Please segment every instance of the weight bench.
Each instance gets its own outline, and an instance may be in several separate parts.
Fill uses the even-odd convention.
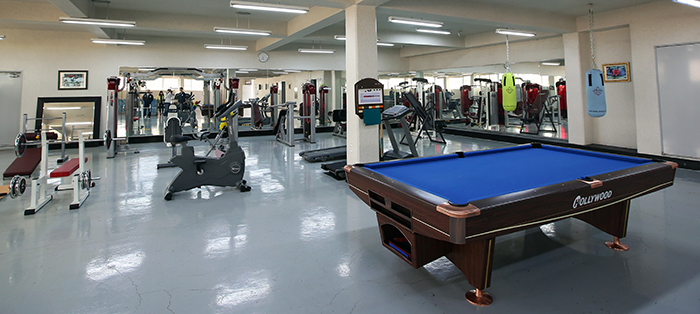
[[[31,176],[39,164],[41,160],[41,148],[27,148],[23,156],[15,159],[8,167],[3,174],[3,178],[6,179],[14,177],[15,175],[24,176]]]
[[[40,176],[31,180],[31,200],[30,207],[25,210],[24,215],[32,215],[36,213],[53,199],[53,195],[47,195],[47,182],[48,178],[58,178],[71,177],[71,185],[59,185],[55,187],[55,191],[73,190],[73,200],[69,207],[70,210],[79,208],[84,202],[90,194],[90,190],[94,185],[90,170],[85,170],[84,162],[88,160],[84,156],[84,139],[81,131],[79,131],[79,158],[73,158],[51,172],[47,174],[48,162],[48,149],[45,137],[41,139],[40,160],[42,160],[41,164]]]

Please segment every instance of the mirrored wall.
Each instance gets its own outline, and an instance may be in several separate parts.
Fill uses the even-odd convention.
[[[305,101],[303,85],[310,82],[315,88],[306,93],[314,92],[310,100],[315,103],[318,126],[331,126],[330,112],[336,109],[344,108],[345,76],[344,71],[318,71],[253,69],[142,68],[125,66],[120,68],[121,90],[118,94],[118,136],[124,136],[128,129],[128,136],[151,136],[163,134],[170,107],[176,110],[182,123],[184,133],[189,133],[196,129],[218,130],[219,124],[213,116],[216,108],[232,97],[245,103],[239,117],[239,131],[271,131],[282,107],[276,105],[295,100],[297,107]],[[231,87],[226,77],[234,77],[238,80]],[[296,120],[297,128],[301,121]]]
[[[511,70],[515,77],[515,85],[517,97],[517,109],[513,111],[504,111],[502,103],[503,87],[501,82],[505,69],[503,64],[478,67],[387,73],[381,73],[380,80],[385,86],[386,96],[392,104],[412,105],[404,95],[411,92],[423,107],[434,111],[438,120],[442,121],[447,128],[465,129],[546,137],[568,140],[565,70],[562,59],[550,62],[522,63],[511,65]]]

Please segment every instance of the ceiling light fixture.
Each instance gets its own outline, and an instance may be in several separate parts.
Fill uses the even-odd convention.
[[[269,36],[271,35],[271,31],[265,30],[243,29],[237,28],[232,28],[214,27],[214,31],[218,33],[237,34],[247,35],[264,36]]]
[[[250,72],[254,72],[259,70],[257,69],[238,69],[241,71]]]
[[[561,64],[558,62],[542,62],[541,65],[550,66],[558,66]]]
[[[248,2],[242,1],[234,1],[230,1],[230,6],[234,8],[241,9],[256,10],[277,12],[288,13],[303,14],[308,13],[309,9],[308,7],[285,5],[276,4],[268,3]]]
[[[290,73],[299,73],[302,71],[298,70],[284,70],[285,72]]]
[[[290,74],[288,72],[278,71],[274,71],[271,73],[276,74],[282,75],[286,74]]]
[[[508,29],[504,29],[498,28],[500,29],[496,29],[496,33],[504,35],[524,36],[525,37],[532,37],[536,35],[536,33],[527,31]]]
[[[236,74],[247,74],[250,72],[246,71],[235,71]]]
[[[336,35],[333,37],[337,40],[345,41],[346,39],[346,37],[342,35]]]
[[[60,17],[59,20],[64,23],[73,24],[92,25],[109,27],[116,28],[128,28],[137,26],[135,21],[112,20],[102,19],[82,18]]]
[[[444,30],[440,30],[426,29],[416,28],[415,30],[418,32],[435,34],[448,35],[452,34],[451,33],[450,31]]]
[[[422,20],[423,19],[417,19],[400,17],[390,16],[389,18],[388,16],[388,21],[393,23],[406,24],[421,26],[427,27],[438,28],[443,26],[442,22]]]
[[[694,0],[673,0],[673,2],[687,5],[700,8],[700,1]]]
[[[209,49],[231,50],[236,50],[243,51],[241,50],[246,50],[249,48],[246,46],[226,45],[206,44],[205,43],[204,48]]]
[[[392,43],[385,43],[377,42],[377,46],[381,46],[392,47],[396,45]]]
[[[108,39],[95,38],[91,39],[92,43],[101,44],[123,45],[145,45],[145,41],[134,40],[114,39]]]
[[[335,53],[335,50],[331,49],[324,49],[304,48],[300,48],[299,47],[298,52],[303,53],[310,53],[327,54],[331,54]]]

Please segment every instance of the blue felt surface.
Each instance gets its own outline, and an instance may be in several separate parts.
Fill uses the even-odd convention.
[[[593,176],[634,167],[653,162],[649,160],[542,145],[541,149],[528,146],[520,146],[467,153],[463,159],[454,154],[403,160],[365,165],[365,167],[385,176],[446,199],[455,204],[466,204],[472,201],[569,181],[588,176]]]

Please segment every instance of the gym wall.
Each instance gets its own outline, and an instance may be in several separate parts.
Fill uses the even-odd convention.
[[[146,46],[113,46],[94,44],[89,40],[95,36],[87,32],[41,31],[20,29],[2,29],[6,38],[0,46],[0,53],[3,57],[0,71],[23,71],[21,112],[17,119],[21,118],[22,112],[35,117],[37,97],[87,96],[101,96],[106,100],[107,92],[106,77],[118,75],[120,66],[165,67],[240,68],[248,68],[332,70],[344,70],[346,64],[343,47],[336,47],[336,53],[332,55],[322,55],[302,54],[290,49],[270,52],[270,59],[265,65],[257,61],[257,52],[253,50],[238,52],[208,50],[203,48],[204,40],[194,38],[190,41],[183,43],[182,39],[160,38],[146,38]],[[57,91],[58,70],[88,70],[88,90]],[[406,60],[399,57],[399,49],[379,49],[380,71],[395,71],[408,70],[408,64]],[[240,42],[243,44],[254,48],[255,42]],[[105,117],[105,109],[103,104],[101,117]]]

